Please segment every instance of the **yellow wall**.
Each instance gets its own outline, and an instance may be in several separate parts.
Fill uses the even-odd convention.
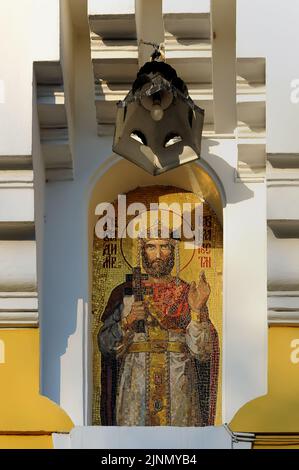
[[[51,432],[69,432],[74,425],[65,412],[56,404],[39,394],[39,329],[0,329],[0,447],[17,448],[21,445],[29,448],[52,447]],[[5,436],[6,432],[11,436]]]
[[[286,447],[286,443],[297,446],[299,442],[298,436],[293,437],[281,436],[286,433],[295,434],[299,433],[299,327],[292,327],[272,326],[269,331],[268,394],[258,398],[248,403],[238,411],[230,424],[230,428],[234,431],[241,432],[251,432],[260,434],[257,438],[256,446],[278,446],[278,440],[282,447]],[[274,433],[277,435],[271,437],[272,445],[267,434]]]
[[[50,435],[35,436],[31,435],[27,436],[23,435],[4,435],[0,437],[0,449],[49,449],[53,448],[52,436]]]

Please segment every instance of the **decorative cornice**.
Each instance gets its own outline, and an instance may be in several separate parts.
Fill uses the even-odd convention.
[[[12,326],[15,327],[30,326],[34,327],[38,326],[38,298],[36,292],[0,292],[0,327],[5,328]]]
[[[299,309],[297,310],[268,310],[268,324],[271,325],[296,325],[296,327],[299,323]]]
[[[0,170],[0,184],[9,183],[7,184],[16,183],[32,183],[33,181],[33,170],[26,170],[20,169],[22,170]]]
[[[72,107],[70,101],[71,94],[69,93],[70,81],[63,83],[63,71],[64,63],[60,61],[38,62],[34,64],[35,75],[37,87],[37,107],[39,119],[41,146],[45,164],[45,169],[54,167],[65,168],[65,167],[72,168],[73,164],[72,151],[72,147],[69,134],[69,127],[72,122]],[[63,176],[58,179],[63,179]]]
[[[74,176],[73,169],[71,168],[49,168],[47,169],[46,170],[46,180],[49,181],[69,181],[73,180]]]
[[[38,318],[38,312],[0,312],[0,328],[17,327],[38,327],[39,323]]]
[[[299,185],[299,178],[294,179],[290,178],[286,178],[284,179],[282,178],[269,180],[267,177],[267,186],[268,188],[277,187],[286,187],[291,186],[298,187]]]
[[[276,238],[284,239],[295,238],[299,238],[299,219],[268,219],[267,223],[270,228],[273,232]]]
[[[7,170],[15,170],[16,168],[20,170],[25,170],[32,169],[32,155],[0,155],[0,170],[6,171]]]

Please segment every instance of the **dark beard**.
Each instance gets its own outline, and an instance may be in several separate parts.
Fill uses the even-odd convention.
[[[174,266],[174,253],[173,249],[170,255],[166,260],[158,259],[151,262],[149,260],[144,248],[142,250],[142,263],[143,267],[147,274],[151,276],[156,278],[160,278],[166,276],[170,274]]]

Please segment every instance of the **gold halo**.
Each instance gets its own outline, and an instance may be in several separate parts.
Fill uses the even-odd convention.
[[[137,242],[141,239],[138,237],[134,238],[128,237],[125,238],[121,237],[120,240],[120,248],[122,256],[124,260],[131,270],[133,268],[132,264],[129,261],[124,249],[124,241],[129,239],[131,241],[132,247],[133,249],[133,244]],[[192,248],[194,249],[188,251],[192,252],[192,253],[189,260],[185,264],[178,272],[179,273],[181,272],[188,267],[188,266],[192,261],[194,257],[195,251],[195,247]],[[188,223],[189,227],[191,228],[190,224],[186,221],[183,215],[182,214],[178,214],[174,211],[170,211],[175,214],[185,221],[185,223]],[[136,217],[140,217],[143,213],[148,212],[146,213],[155,212],[152,210],[147,210],[140,213]],[[128,224],[134,220],[134,217],[133,219],[128,221],[124,230],[125,231],[127,231]],[[160,211],[167,211],[167,209],[158,209],[158,213]],[[184,243],[178,239],[173,239],[175,240],[179,243]],[[136,248],[134,249],[137,249],[137,245]]]

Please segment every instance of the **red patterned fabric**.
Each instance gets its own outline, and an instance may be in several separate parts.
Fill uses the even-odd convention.
[[[181,280],[178,280],[178,285],[176,279],[172,279],[169,283],[155,283],[150,285],[152,293],[152,301],[157,312],[159,312],[159,316],[160,324],[166,329],[185,329],[191,320],[191,316],[188,301],[189,284],[188,284]],[[148,283],[144,283],[148,286]]]

